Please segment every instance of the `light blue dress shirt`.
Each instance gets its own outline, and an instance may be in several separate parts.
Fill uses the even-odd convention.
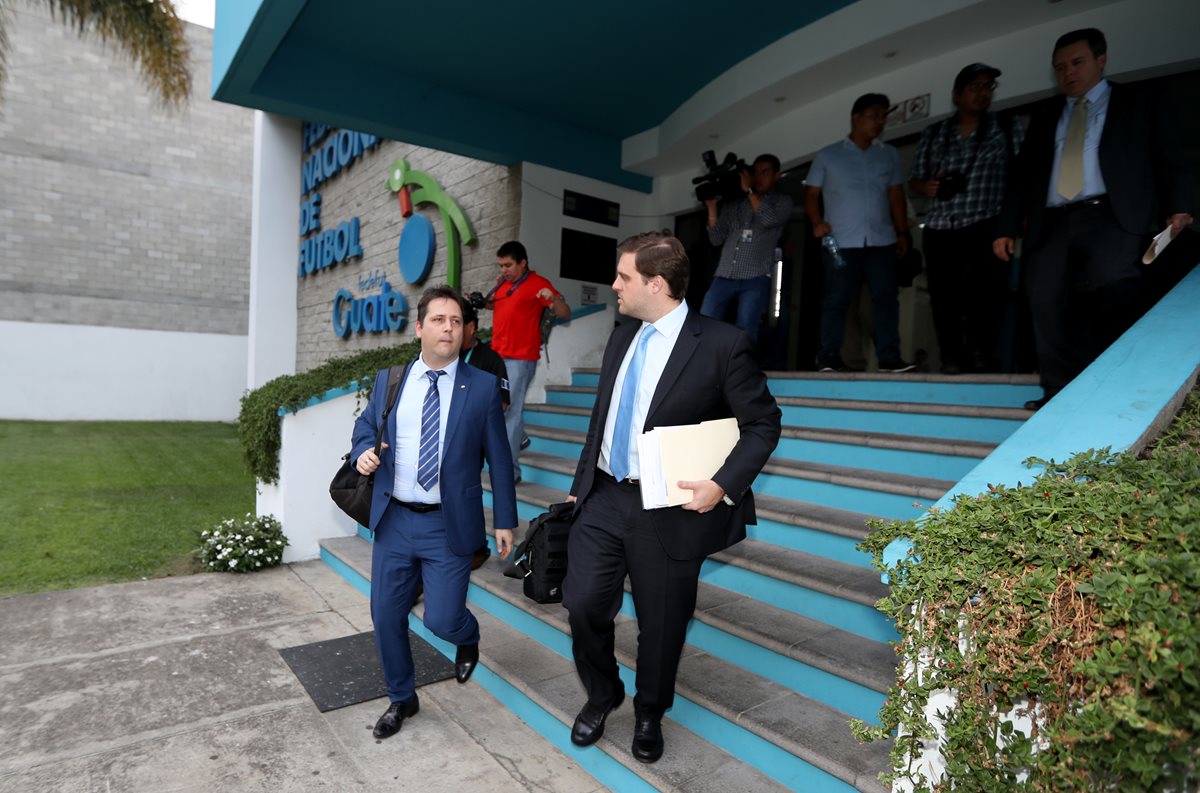
[[[413,363],[394,411],[396,419],[396,437],[393,441],[394,469],[393,498],[414,503],[441,503],[440,481],[428,492],[417,483],[417,467],[420,443],[421,417],[429,382],[426,374],[431,368],[423,361],[423,354]],[[459,362],[457,358],[441,369],[446,373],[437,379],[440,404],[439,443],[438,453],[439,467],[444,457],[444,447],[448,423],[448,413],[455,386],[456,373]]]
[[[1087,102],[1087,124],[1084,141],[1083,164],[1084,187],[1079,196],[1063,197],[1057,191],[1059,172],[1070,117],[1079,99],[1068,97],[1056,129],[1055,142],[1055,153],[1047,197],[1046,207],[1056,207],[1106,194],[1107,190],[1101,173],[1098,155],[1100,143],[1106,118],[1111,88],[1107,80],[1103,79],[1084,95]]]
[[[656,332],[648,340],[636,397],[632,426],[639,436],[644,425],[653,396],[688,313],[687,302],[681,302],[679,306],[653,323],[642,323],[622,362],[613,386],[613,395],[605,422],[605,427],[598,467],[611,475],[612,468],[609,462],[617,411],[626,373],[637,346],[636,340],[647,324],[653,324]],[[640,479],[636,441],[630,444],[630,467],[629,478]]]
[[[891,219],[887,188],[900,186],[903,182],[898,151],[878,138],[864,151],[848,137],[819,151],[805,180],[806,185],[820,188],[824,204],[824,215],[840,248],[856,248],[896,244],[897,234]]]

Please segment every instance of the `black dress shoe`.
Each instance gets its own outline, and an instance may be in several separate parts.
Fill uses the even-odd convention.
[[[1028,401],[1024,403],[1024,409],[1032,411],[1036,411],[1045,406],[1049,400],[1048,396],[1037,399]]]
[[[616,697],[608,707],[597,706],[587,702],[576,718],[571,733],[571,740],[575,745],[583,747],[596,743],[603,735],[607,715],[618,707],[624,701],[625,695],[624,690],[619,690]]]
[[[632,752],[635,758],[644,763],[654,763],[662,756],[664,749],[664,743],[661,725],[661,716],[639,714],[636,719],[634,735],[632,745]]]
[[[458,683],[463,684],[468,681],[478,663],[478,644],[457,646],[455,665],[455,676]]]
[[[419,701],[415,694],[411,700],[390,703],[389,707],[376,723],[373,732],[374,737],[378,739],[385,739],[400,731],[404,720],[417,714],[419,710]]]

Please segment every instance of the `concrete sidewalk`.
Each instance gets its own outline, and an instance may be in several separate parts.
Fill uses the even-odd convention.
[[[281,648],[349,635],[371,629],[367,600],[321,562],[308,562],[249,575],[208,574],[0,599],[0,793],[162,793],[178,791],[420,791],[424,793],[486,791],[584,793],[605,788],[473,682],[461,687],[453,679],[420,688],[421,710],[394,738],[377,742],[369,732],[386,705],[385,698],[320,714],[277,651]]]

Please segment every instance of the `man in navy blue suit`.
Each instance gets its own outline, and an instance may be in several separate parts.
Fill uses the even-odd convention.
[[[351,453],[361,474],[375,476],[369,529],[374,532],[371,603],[375,635],[391,703],[374,728],[375,738],[387,738],[399,731],[405,718],[418,712],[407,620],[420,582],[425,590],[424,625],[437,636],[456,645],[456,680],[465,684],[478,662],[479,625],[465,604],[473,553],[485,543],[482,487],[479,460],[486,458],[491,476],[496,546],[502,559],[510,554],[517,517],[512,459],[504,424],[499,384],[494,375],[459,363],[463,324],[462,296],[448,286],[427,290],[419,301],[416,328],[422,354],[406,368],[398,399],[389,415],[379,456],[374,449],[387,391],[387,369],[378,373],[369,403],[354,425]]]

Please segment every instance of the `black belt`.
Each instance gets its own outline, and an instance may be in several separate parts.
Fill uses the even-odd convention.
[[[639,479],[627,478],[622,480],[618,480],[610,474],[598,468],[597,467],[596,473],[609,482],[618,485],[622,485],[639,486],[640,481]]]
[[[1107,194],[1074,202],[1059,206],[1049,208],[1049,210],[1056,210],[1066,212],[1070,212],[1102,206],[1108,204]]]
[[[391,501],[398,505],[416,513],[427,513],[437,511],[441,509],[441,504],[437,503],[426,503],[406,502],[391,496]]]

